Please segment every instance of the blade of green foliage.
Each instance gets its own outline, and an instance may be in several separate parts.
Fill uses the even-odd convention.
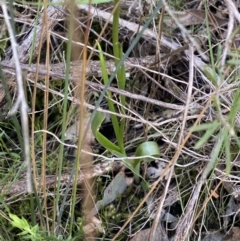
[[[215,129],[219,127],[220,126],[220,122],[218,121],[214,121],[210,123],[200,124],[201,125],[191,127],[190,129],[192,132],[197,131],[207,130],[207,129],[211,128],[215,128]]]
[[[217,84],[216,78],[216,74],[215,69],[208,67],[210,66],[205,66],[204,69],[204,73],[211,82],[216,86]]]
[[[39,231],[39,227],[40,226],[36,225],[32,227],[31,227],[28,222],[25,218],[20,218],[17,216],[13,214],[9,213],[9,217],[12,219],[11,223],[13,227],[19,228],[19,229],[23,231],[18,234],[19,236],[23,236],[22,238],[27,240],[43,240],[44,238],[40,235]]]
[[[121,89],[125,90],[126,84],[126,75],[125,68],[124,64],[122,64],[120,69],[119,70],[118,75],[119,73],[118,78],[118,87]],[[119,59],[120,59],[124,56],[122,50],[122,48],[120,44],[118,44],[119,52]],[[123,95],[119,96],[123,98],[122,99],[123,103],[122,101],[123,106],[125,106],[125,96]]]
[[[198,149],[204,145],[216,130],[219,128],[220,124],[221,123],[211,123],[205,133],[195,145],[194,148],[197,149]]]
[[[91,125],[92,131],[94,135],[97,140],[104,148],[118,157],[123,158],[124,165],[132,171],[135,177],[135,180],[139,180],[140,174],[139,170],[140,168],[140,162],[143,161],[148,161],[152,160],[151,158],[137,159],[133,162],[132,161],[127,159],[126,154],[121,152],[120,148],[113,143],[99,132],[99,129],[101,125],[105,118],[105,115],[100,112],[97,112],[93,120]],[[146,142],[144,143],[143,143],[137,148],[136,157],[145,156],[152,156],[157,157],[160,155],[159,150],[157,143],[153,142]]]
[[[28,239],[26,238],[30,239],[32,237],[30,235],[26,235],[28,234],[28,230],[24,230],[26,231],[23,231],[17,235],[22,236],[26,236],[23,238]]]
[[[224,143],[223,143],[225,150],[226,167],[225,171],[227,175],[230,173],[231,167],[231,154],[230,147],[230,143],[229,138],[230,140],[229,132],[228,135],[224,140]]]
[[[229,115],[229,121],[232,128],[234,126],[234,122],[238,112],[240,108],[240,90],[239,87],[235,94],[233,101],[233,103],[230,110]]]
[[[222,129],[224,130],[218,135],[220,137],[218,138],[217,139],[217,143],[216,143],[212,152],[210,160],[207,166],[207,167],[204,172],[204,176],[207,177],[209,173],[213,168],[215,166],[221,151],[223,146],[224,139],[227,138],[228,131],[226,129]]]
[[[233,136],[237,144],[237,145],[239,148],[240,150],[240,142],[239,138],[236,134]]]
[[[118,73],[118,88],[124,90],[125,90],[126,84],[126,76],[125,69],[124,65],[122,65]],[[121,111],[122,114],[125,114],[126,112],[124,107],[126,107],[126,99],[124,95],[120,95]],[[120,135],[124,136],[124,133],[126,125],[126,119],[124,118],[123,117],[120,121]],[[122,49],[119,43],[119,58],[121,59],[123,56],[122,51]],[[122,149],[124,149],[124,143],[120,143],[123,145],[119,147]]]
[[[135,178],[136,182],[139,182],[140,170],[140,162],[142,161],[146,162],[150,162],[154,159],[150,157],[154,157],[156,158],[160,157],[160,153],[159,148],[157,143],[153,141],[147,141],[149,142],[145,142],[139,145],[136,151],[135,155],[136,157],[147,156],[151,156],[149,157],[145,157],[141,159],[135,159],[133,165],[134,170],[135,168],[135,173],[139,175],[135,175]]]
[[[97,112],[91,124],[92,131],[95,137],[100,144],[109,151],[112,152],[116,153],[119,155],[117,156],[122,155],[120,151],[121,151],[120,148],[113,143],[99,132],[99,129],[101,125],[105,118],[105,115],[103,113],[99,112]]]
[[[115,134],[117,139],[118,145],[122,153],[124,153],[123,137],[123,133],[120,132],[120,129],[116,115],[112,114],[110,116],[111,118]],[[100,51],[99,55],[100,59],[101,68],[103,80],[105,85],[108,83],[108,77],[106,64],[101,48],[101,47],[98,43],[98,48]],[[116,113],[116,110],[114,104],[112,100],[112,95],[110,91],[107,91],[108,99],[108,106],[110,111],[114,113]]]
[[[119,5],[120,0],[114,0],[114,5],[115,11],[113,17],[112,41],[113,45],[113,51],[115,58],[115,63],[116,69],[122,57],[123,57],[122,50],[121,46],[119,42],[119,28],[120,8],[120,3]],[[126,76],[124,65],[125,64],[122,64],[119,69],[117,73],[117,78],[118,88],[124,90],[125,90]],[[124,136],[125,126],[126,121],[124,117],[120,121],[119,130],[119,134],[122,138]],[[120,96],[120,101],[121,107],[120,109],[122,114],[125,114],[125,109],[123,108],[127,105],[126,104],[125,96],[121,95]],[[125,150],[123,141],[122,141],[118,143],[118,144],[123,153],[124,149]]]
[[[20,229],[27,229],[25,228],[29,229],[28,228],[30,229],[30,227],[26,219],[24,218],[20,218],[17,216],[13,214],[9,213],[9,217],[12,219],[11,224],[15,227],[19,228]]]
[[[230,65],[239,65],[240,63],[240,59],[239,58],[237,59],[231,59],[227,61],[227,64]],[[238,57],[239,57],[239,56],[238,55]]]
[[[148,158],[143,157],[145,162],[150,162],[152,161],[152,157],[159,157],[160,155],[159,147],[157,143],[153,141],[146,141],[148,142],[144,142],[138,146],[138,147],[135,154],[136,157],[146,156],[152,156],[150,157]],[[134,162],[134,166],[138,161],[139,163],[139,159],[137,159]]]
[[[120,7],[119,0],[114,0],[114,8],[115,10],[113,14],[113,20],[112,37],[113,51],[115,58],[115,66],[117,66],[119,62],[120,58],[119,47],[119,25],[120,11]]]
[[[121,152],[120,148],[113,143],[99,132],[99,129],[101,125],[105,118],[105,115],[100,112],[97,112],[91,124],[91,127],[93,134],[99,143],[100,144],[107,150],[115,155],[120,158],[123,158],[124,165],[131,170],[134,174],[134,175],[138,176],[140,175],[138,171],[137,173],[135,169],[131,160],[127,160],[126,154]]]

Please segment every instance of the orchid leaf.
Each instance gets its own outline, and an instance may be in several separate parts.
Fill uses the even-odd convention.
[[[120,152],[120,148],[113,143],[103,135],[99,132],[99,129],[101,125],[105,118],[105,115],[103,113],[99,112],[97,112],[91,124],[92,131],[95,137],[100,144],[109,151],[119,155],[116,156],[123,155]]]
[[[151,162],[153,159],[154,156],[156,158],[160,156],[160,153],[159,148],[157,143],[153,141],[147,141],[149,142],[145,142],[139,145],[136,151],[135,156],[136,157],[142,157],[144,158],[136,159],[134,161],[133,166],[135,170],[134,175],[135,175],[135,179],[138,183],[139,182],[140,170],[140,165],[141,161],[147,162]],[[146,157],[143,156],[148,156]],[[136,175],[137,174],[139,175]]]

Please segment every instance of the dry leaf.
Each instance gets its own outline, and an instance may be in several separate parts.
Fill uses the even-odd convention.
[[[68,128],[67,129],[65,135],[65,140],[71,140],[75,142],[76,140],[77,142],[79,131],[79,120],[72,125]],[[94,142],[94,136],[92,132],[91,127],[90,127],[88,131],[86,136],[84,136],[84,142],[86,145],[90,144]],[[82,133],[83,135],[85,131],[85,127],[88,125],[90,118],[90,117],[87,117],[83,119],[83,133]]]
[[[103,199],[98,201],[95,205],[95,206],[90,212],[87,216],[88,219],[97,214],[99,210],[104,207],[113,202],[118,196],[119,195],[123,194],[127,187],[127,179],[124,172],[122,171],[118,173],[107,187],[104,192]]]
[[[147,241],[149,237],[151,230],[151,228],[146,229],[142,230],[137,233],[136,234],[130,241]],[[156,233],[154,238],[153,241],[169,241],[168,237],[167,236],[165,231],[161,225],[162,224],[159,224],[157,230],[156,228]]]
[[[224,237],[222,241],[239,241],[240,239],[240,228],[238,227],[233,227],[230,233],[230,235],[229,235],[225,237]]]
[[[186,26],[200,24],[204,23],[206,20],[206,11],[202,10],[186,10],[188,11],[181,12],[175,15],[178,20],[182,25]],[[209,12],[208,13],[208,18],[209,24],[215,26],[216,28],[224,25],[228,23],[228,20],[226,19],[222,19],[213,14]],[[177,26],[174,21],[175,20],[169,19],[168,20],[164,20],[164,22],[168,27],[172,27],[176,28]]]

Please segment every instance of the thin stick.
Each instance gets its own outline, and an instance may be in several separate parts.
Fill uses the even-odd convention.
[[[22,131],[23,135],[24,147],[24,154],[26,169],[26,177],[28,189],[28,193],[32,193],[32,185],[31,180],[32,180],[30,156],[30,148],[29,133],[28,112],[28,107],[27,102],[25,96],[23,85],[22,73],[20,65],[19,58],[17,50],[17,44],[16,42],[14,33],[10,22],[6,4],[3,0],[1,4],[6,25],[8,30],[12,48],[13,56],[14,61],[16,70],[16,79],[18,86],[18,95],[17,99],[15,103],[9,112],[9,115],[13,115],[17,112],[18,108],[20,110],[21,120]]]

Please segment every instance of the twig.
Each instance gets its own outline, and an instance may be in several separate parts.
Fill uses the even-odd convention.
[[[29,131],[28,114],[28,107],[24,92],[22,74],[17,48],[17,44],[16,42],[14,33],[10,22],[6,4],[4,0],[3,2],[2,0],[1,5],[3,11],[4,17],[8,30],[10,38],[13,54],[13,59],[15,64],[16,72],[16,79],[18,86],[18,94],[17,99],[11,110],[9,111],[9,115],[11,115],[15,114],[18,109],[20,109],[23,138],[24,144],[24,153],[26,169],[26,177],[28,192],[32,194],[31,173],[30,151]]]
[[[122,161],[115,161],[111,160],[104,163],[98,164],[94,166],[88,171],[84,170],[84,174],[85,175],[81,174],[77,177],[78,183],[78,184],[82,184],[84,179],[85,178],[86,178],[90,179],[95,177],[100,176],[109,171],[119,171],[123,166],[124,165]],[[5,185],[0,185],[1,192],[2,194],[11,196],[11,198],[16,197],[16,196],[21,194],[22,195],[28,192],[26,180],[21,180],[17,182],[17,183]],[[54,188],[56,185],[56,176],[54,175],[50,175],[46,176],[46,182],[47,188]],[[69,181],[71,177],[71,175],[67,173],[64,173],[61,177],[60,181],[62,186],[66,186]],[[36,188],[41,187],[42,183],[42,182],[41,178],[37,178],[36,183],[37,183]],[[72,178],[71,180],[71,186],[72,184]]]
[[[240,24],[240,15],[238,9],[237,10],[236,5],[231,1],[233,0],[225,0],[226,6],[227,4],[229,11],[231,8],[231,11],[236,19],[237,19],[237,20]],[[229,13],[230,15],[230,10]]]
[[[224,47],[222,56],[221,61],[221,72],[223,73],[224,71],[225,63],[229,49],[231,42],[231,36],[233,32],[234,24],[234,19],[233,8],[231,6],[230,1],[225,1],[227,5],[229,12],[229,18],[227,32],[225,43],[225,47]],[[218,85],[219,87],[221,83],[218,83]]]
[[[184,105],[180,105],[168,103],[141,95],[131,93],[127,91],[118,89],[113,87],[109,87],[108,90],[118,94],[126,96],[130,98],[139,100],[169,109],[178,110],[182,110],[186,107]],[[146,63],[147,60],[153,62],[153,57],[155,58],[155,56],[147,56],[144,60],[139,60],[136,58],[129,58],[125,64],[126,68],[130,71],[131,69],[139,67],[145,68],[139,65]],[[53,78],[61,79],[65,79],[65,74],[63,70],[62,64],[50,65],[50,68],[54,71],[49,71],[49,75]],[[78,77],[76,76],[77,70],[81,69],[81,60],[76,62],[72,62],[71,67],[70,75],[69,79],[74,82],[78,82]],[[93,73],[97,73],[99,68],[99,75],[101,71],[99,67],[99,61],[90,61],[86,69],[87,75],[92,75],[91,69],[95,69]],[[85,81],[87,85],[100,90],[104,89],[105,86],[100,84],[89,81]],[[22,64],[22,68],[35,74],[36,70],[36,65],[29,66]],[[39,65],[39,75],[45,76],[47,73],[45,66]],[[114,68],[112,64],[113,62],[111,61],[107,61],[109,75]],[[13,68],[13,66],[9,65],[6,61],[0,63],[4,69]],[[194,110],[201,109],[200,105],[192,103],[191,106]],[[134,61],[135,59],[135,64],[130,64]],[[160,73],[155,71],[156,75]],[[9,73],[9,71],[4,70],[4,71]],[[140,63],[137,62],[141,61]]]

